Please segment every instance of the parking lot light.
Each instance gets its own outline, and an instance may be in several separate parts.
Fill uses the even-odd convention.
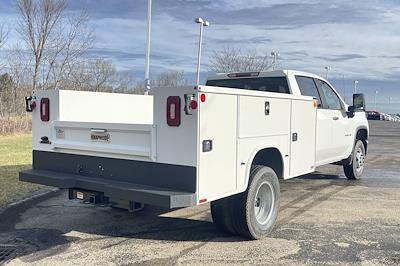
[[[356,80],[354,82],[354,93],[357,93],[357,86],[359,82],[360,81]]]
[[[202,46],[203,36],[203,28],[206,27],[210,26],[210,22],[200,17],[199,17],[195,19],[196,24],[197,23],[200,24],[200,32],[198,50],[198,55],[197,72],[197,76],[196,85],[199,85],[200,83],[200,77],[201,59]]]

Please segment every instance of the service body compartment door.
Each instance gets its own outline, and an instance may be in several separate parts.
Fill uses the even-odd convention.
[[[313,101],[301,100],[292,100],[291,117],[291,140],[290,163],[290,176],[293,177],[309,173],[315,171],[316,123],[316,108]]]
[[[199,156],[198,183],[199,199],[202,203],[206,199],[210,201],[235,191],[236,189],[236,180],[237,126],[237,96],[233,95],[204,93],[207,99],[203,102],[199,102]]]

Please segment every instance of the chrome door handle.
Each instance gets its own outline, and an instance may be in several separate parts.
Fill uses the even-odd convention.
[[[333,117],[333,121],[334,119],[335,121],[340,119],[338,118],[340,117]]]

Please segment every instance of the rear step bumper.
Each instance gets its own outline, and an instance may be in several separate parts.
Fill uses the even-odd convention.
[[[125,199],[131,201],[140,202],[146,204],[172,208],[176,208],[194,206],[196,205],[196,193],[178,191],[150,186],[141,185],[100,178],[90,177],[46,170],[41,170],[32,169],[19,172],[19,178],[21,181],[34,183],[68,189],[73,188],[102,192],[108,197],[113,198]]]

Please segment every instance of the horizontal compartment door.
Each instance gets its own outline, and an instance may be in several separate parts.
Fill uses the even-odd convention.
[[[156,130],[154,126],[150,125],[135,125],[125,124],[103,123],[71,122],[63,121],[53,121],[54,126],[52,148],[55,150],[59,149],[70,150],[87,151],[95,153],[107,153],[114,154],[131,155],[150,158],[155,161],[155,138]]]

